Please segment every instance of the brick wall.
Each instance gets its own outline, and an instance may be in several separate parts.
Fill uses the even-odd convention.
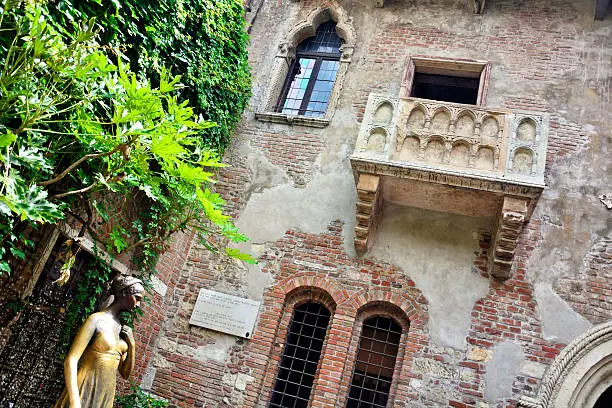
[[[307,133],[299,131],[295,132],[280,132],[276,133],[262,132],[257,133],[252,139],[253,145],[262,150],[271,163],[281,167],[293,180],[295,185],[302,186],[306,184],[312,178],[312,166],[322,149],[323,141],[320,134]]]
[[[585,258],[585,269],[578,276],[562,278],[557,283],[555,287],[556,292],[577,311],[594,324],[601,323],[609,320],[612,312],[612,238],[604,237],[591,248]]]
[[[176,233],[168,249],[160,258],[156,267],[158,272],[156,276],[166,287],[167,293],[162,297],[156,290],[151,290],[147,295],[141,306],[143,314],[137,323],[134,330],[136,343],[136,366],[132,376],[133,381],[140,382],[149,364],[164,321],[167,317],[170,306],[169,300],[173,297],[178,281],[177,271],[182,269],[192,245],[194,237],[192,233]],[[120,380],[119,387],[123,393],[129,386],[129,382],[121,379],[118,375]]]
[[[478,403],[485,403],[484,394],[486,383],[484,379],[487,358],[482,358],[484,351],[491,351],[496,344],[509,340],[520,344],[527,360],[548,365],[565,345],[551,342],[543,338],[540,320],[536,312],[536,301],[534,297],[533,288],[526,275],[529,256],[541,238],[539,221],[533,219],[524,229],[519,239],[516,252],[520,255],[515,258],[514,272],[511,278],[503,282],[492,282],[488,295],[476,302],[472,312],[471,328],[467,339],[473,351],[466,354],[464,359],[459,363],[463,371],[463,380],[456,386],[460,397],[450,402],[451,406],[459,408],[476,407]],[[541,379],[523,374],[516,377],[512,389],[514,396],[505,402],[513,407],[521,395],[532,395]],[[498,406],[505,406],[501,401]]]
[[[532,2],[527,8],[515,1],[500,1],[489,5],[484,19],[498,17],[493,25],[483,32],[472,30],[459,32],[451,27],[441,28],[435,19],[415,23],[395,23],[379,27],[379,31],[371,38],[366,58],[372,62],[389,65],[401,63],[410,49],[434,49],[442,55],[448,51],[464,50],[475,51],[484,58],[495,55],[495,61],[503,61],[503,70],[516,79],[537,80],[548,80],[560,78],[578,69],[580,65],[579,48],[574,44],[578,31],[576,26],[559,23],[567,18],[569,13],[575,13],[569,6],[570,2]],[[440,14],[447,13],[449,4],[427,5]]]

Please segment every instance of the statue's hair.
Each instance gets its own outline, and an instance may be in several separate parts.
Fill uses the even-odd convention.
[[[117,299],[129,295],[133,295],[142,292],[142,286],[143,284],[141,280],[132,276],[121,275],[116,278],[112,281],[110,293]]]

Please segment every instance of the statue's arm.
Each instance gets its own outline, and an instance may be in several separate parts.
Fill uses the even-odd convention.
[[[78,331],[76,336],[73,341],[64,363],[64,374],[67,392],[69,399],[71,408],[81,408],[79,392],[77,381],[77,373],[79,360],[94,334],[96,330],[96,318],[92,315],[87,319],[83,325]]]
[[[119,372],[124,379],[128,379],[132,373],[135,363],[135,341],[133,335],[132,329],[127,326],[123,326],[121,330],[121,337],[125,339],[128,345],[127,352],[122,355],[122,359],[119,368]]]

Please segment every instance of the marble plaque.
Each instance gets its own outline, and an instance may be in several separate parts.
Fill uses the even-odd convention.
[[[256,318],[259,310],[260,302],[205,289],[200,289],[198,297],[192,314],[189,323],[198,326],[245,338],[251,338]]]

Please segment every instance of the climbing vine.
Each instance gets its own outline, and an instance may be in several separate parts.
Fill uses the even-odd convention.
[[[98,300],[106,284],[113,275],[113,272],[106,262],[102,261],[97,254],[92,261],[84,271],[76,286],[74,295],[67,305],[64,323],[64,330],[62,331],[60,341],[62,345],[61,350],[67,351],[75,331],[95,309]]]
[[[46,5],[33,1],[3,0],[0,18],[0,57],[4,63],[0,70],[0,274],[10,275],[14,259],[24,259],[27,248],[34,245],[24,231],[45,224],[64,222],[77,228],[79,237],[87,234],[112,256],[128,254],[132,263],[145,277],[152,272],[159,256],[174,232],[192,230],[208,248],[247,262],[255,261],[228,244],[247,240],[223,212],[224,201],[212,188],[216,169],[224,166],[218,153],[226,144],[248,97],[248,70],[246,66],[245,36],[236,1],[144,3],[112,2],[68,2],[63,0]],[[90,269],[76,287],[76,297],[68,311],[67,322],[73,322],[94,306],[93,302],[111,276],[108,266]],[[195,49],[177,54],[182,36],[208,33],[196,41],[203,52],[197,58]],[[184,26],[166,19],[170,6],[183,9]],[[58,283],[67,282],[76,252],[67,258]],[[190,68],[183,77],[173,74],[180,71],[181,63]],[[90,13],[83,12],[90,3],[100,6]],[[233,81],[232,66],[241,74]],[[197,86],[192,89],[184,83],[197,81]],[[147,32],[149,40],[135,41]],[[223,20],[230,16],[234,26]],[[211,57],[205,65],[201,58]]]
[[[141,388],[134,384],[131,384],[130,389],[130,393],[124,396],[117,396],[115,401],[118,408],[163,408],[168,407],[168,401],[157,399],[145,393]]]
[[[198,134],[208,146],[220,152],[226,148],[250,96],[251,80],[246,49],[249,39],[244,28],[244,0],[170,0],[161,2],[154,0],[126,0],[120,1],[80,0],[81,1],[59,0],[50,3],[51,18],[67,31],[77,29],[79,22],[95,17],[96,25],[100,30],[99,43],[120,51],[129,61],[131,67],[139,76],[151,78],[155,85],[159,79],[159,73],[163,67],[167,68],[170,75],[180,75],[184,87],[178,92],[180,100],[187,100],[194,109],[194,113],[216,123],[215,127],[198,130]]]

